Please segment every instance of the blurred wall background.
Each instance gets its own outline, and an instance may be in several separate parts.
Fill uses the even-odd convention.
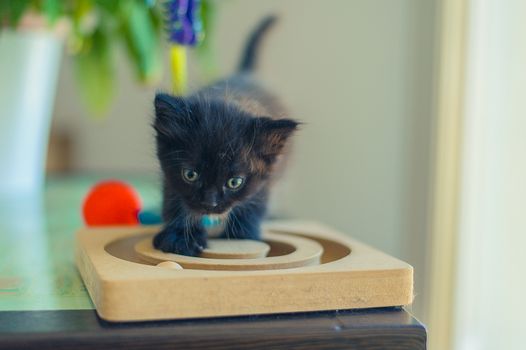
[[[454,330],[453,348],[458,350],[525,349],[524,336],[526,330],[524,296],[526,288],[525,269],[526,222],[524,218],[526,163],[524,159],[526,120],[526,107],[524,100],[526,85],[526,43],[524,39],[526,2],[514,0],[503,3],[497,0],[477,0],[470,2],[467,62],[465,115],[463,136],[462,183],[460,190],[461,204],[455,279]]]
[[[337,0],[327,1],[305,0],[230,0],[219,2],[213,44],[217,53],[220,72],[228,75],[238,61],[242,45],[248,33],[265,14],[278,13],[280,22],[267,38],[260,58],[261,65],[257,73],[268,86],[280,95],[289,107],[291,116],[307,123],[296,137],[295,155],[286,177],[276,190],[274,201],[275,211],[288,216],[319,220],[336,227],[355,237],[412,263],[415,267],[416,288],[415,313],[425,317],[425,311],[420,303],[425,274],[426,217],[434,39],[435,2],[430,0]],[[129,68],[123,59],[118,72],[119,81],[117,98],[105,119],[95,120],[87,115],[78,96],[69,58],[64,58],[56,100],[53,129],[55,133],[69,135],[71,146],[71,167],[77,171],[118,173],[136,171],[158,174],[151,128],[153,94],[158,89],[169,90],[170,84],[168,72],[160,86],[140,87],[134,82]],[[206,82],[198,74],[195,87]]]

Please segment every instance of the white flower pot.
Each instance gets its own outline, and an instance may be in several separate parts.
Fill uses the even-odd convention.
[[[0,35],[0,194],[21,194],[35,192],[42,188],[49,131],[60,61],[62,53],[62,40],[53,33],[45,31],[23,31],[1,30]]]

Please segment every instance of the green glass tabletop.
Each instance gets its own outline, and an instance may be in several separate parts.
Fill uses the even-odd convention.
[[[43,194],[23,197],[16,196],[0,198],[0,311],[13,310],[43,310],[92,309],[93,306],[74,264],[74,235],[76,230],[83,225],[80,210],[83,197],[94,183],[108,177],[87,175],[48,179]],[[142,197],[144,208],[158,207],[160,202],[159,181],[155,176],[116,176],[133,185]]]

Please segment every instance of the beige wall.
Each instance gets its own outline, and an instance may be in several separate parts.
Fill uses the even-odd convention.
[[[431,114],[434,2],[418,0],[338,0],[325,1],[307,0],[234,0],[220,2],[214,41],[221,69],[228,73],[237,61],[242,43],[248,32],[265,13],[276,12],[282,19],[265,43],[258,75],[280,95],[290,108],[291,116],[307,123],[297,138],[295,158],[283,183],[276,191],[276,208],[289,215],[324,221],[370,244],[409,261],[417,267],[417,294],[423,280],[427,173],[429,126]],[[94,121],[87,117],[77,95],[68,61],[61,72],[55,115],[55,127],[71,130],[75,137],[74,165],[77,170],[131,170],[156,171],[153,144],[149,124],[152,112],[151,103],[155,88],[136,87],[124,62],[120,68],[117,98],[105,120]],[[166,90],[169,86],[167,76],[163,85]]]

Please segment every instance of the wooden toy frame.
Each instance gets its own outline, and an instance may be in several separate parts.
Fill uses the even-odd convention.
[[[78,268],[100,317],[110,321],[135,321],[244,315],[395,306],[411,304],[413,296],[413,268],[406,263],[365,245],[320,224],[300,222],[279,222],[265,225],[263,238],[272,237],[279,240],[280,235],[312,240],[323,247],[323,253],[314,263],[311,259],[303,266],[253,267],[245,270],[237,268],[225,270],[186,268],[177,270],[155,266],[156,261],[147,261],[138,256],[135,250],[137,243],[158,231],[159,227],[145,226],[110,228],[83,228],[77,234],[76,259]],[[283,256],[292,255],[290,251],[283,251]]]

